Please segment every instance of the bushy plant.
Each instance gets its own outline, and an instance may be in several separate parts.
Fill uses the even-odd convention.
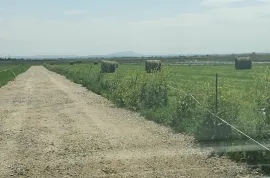
[[[147,74],[147,76],[144,76],[140,86],[140,95],[139,93],[140,108],[146,109],[145,108],[149,109],[159,107],[163,107],[167,105],[168,103],[168,86],[164,73],[160,72],[157,72],[153,73]]]
[[[183,94],[179,96],[178,95],[173,114],[173,119],[171,123],[172,128],[177,131],[180,132],[185,132],[194,134],[197,129],[199,123],[201,119],[201,110],[194,99],[192,98],[190,94]]]

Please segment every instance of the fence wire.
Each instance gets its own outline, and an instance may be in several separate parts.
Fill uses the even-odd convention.
[[[268,147],[252,138],[252,137],[248,135],[231,124],[225,120],[215,114],[208,109],[204,107],[204,105],[200,102],[191,94],[189,94],[184,91],[177,88],[173,87],[170,85],[168,85],[168,87],[174,90],[182,92],[182,93],[190,95],[195,102],[196,100],[196,104],[197,102],[201,108],[208,112],[216,118],[220,120],[224,123],[228,125],[239,133],[243,135],[247,138],[249,139],[266,150],[269,151],[270,151],[270,149]],[[116,80],[120,81],[124,81],[128,82],[131,80],[123,79],[105,79],[103,80],[110,81],[116,81]],[[144,82],[138,82],[137,80],[137,83],[146,83]]]
[[[257,144],[268,151],[270,151],[270,149],[261,143],[257,141],[242,131],[237,128],[231,124],[229,123],[225,120],[221,118],[212,112],[208,109],[203,106],[203,104],[200,104],[202,103],[198,101],[192,94],[188,94],[195,100],[193,101],[196,101],[202,109],[203,107],[203,109],[208,112],[216,118],[220,120],[224,123],[228,125],[235,130],[246,137],[251,140],[255,143]],[[181,92],[186,94],[187,93],[182,90],[176,88],[169,85],[168,85],[171,89],[179,91],[181,91]]]
[[[10,69],[8,69],[0,71],[0,73],[4,72],[11,71],[11,72],[14,76],[15,78],[16,76],[16,74],[12,71],[11,67]]]

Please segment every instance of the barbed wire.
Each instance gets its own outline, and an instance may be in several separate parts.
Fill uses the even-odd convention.
[[[16,75],[10,67],[9,71],[10,70],[14,76],[15,78],[16,76]]]
[[[225,120],[215,114],[208,109],[203,106],[203,104],[200,104],[202,103],[198,101],[192,94],[188,94],[189,95],[198,103],[201,107],[202,108],[208,112],[216,118],[220,120],[224,123],[228,125],[235,130],[246,137],[262,147],[268,151],[270,151],[270,149],[261,143],[257,141],[250,136],[245,133],[234,126]],[[176,88],[169,85],[168,85],[170,88],[175,90],[180,91],[186,94],[188,93],[185,92],[182,90]]]
[[[4,70],[0,71],[0,73],[5,72],[10,70],[8,69],[6,70]]]
[[[0,71],[0,73],[4,72],[11,71],[11,72],[14,76],[15,78],[16,76],[16,74],[12,71],[11,67],[10,69],[8,69]]]
[[[182,93],[190,95],[195,102],[196,100],[196,103],[198,103],[200,107],[204,109],[204,110],[208,112],[213,116],[229,126],[235,130],[249,139],[260,146],[268,151],[270,151],[270,149],[268,147],[261,143],[257,141],[253,138],[239,129],[234,126],[225,120],[215,114],[205,107],[204,106],[200,101],[199,103],[199,100],[191,94],[189,94],[186,92],[177,88],[170,86],[172,85],[166,85],[170,88],[174,90],[182,92]],[[104,80],[111,81],[123,81],[130,82],[130,80],[124,79],[106,79]],[[140,82],[136,81],[136,83],[146,83],[144,82]]]

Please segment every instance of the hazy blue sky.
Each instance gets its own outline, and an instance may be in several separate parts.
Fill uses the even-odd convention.
[[[105,54],[120,51],[130,50],[144,54],[201,53],[216,53],[259,52],[270,52],[270,0],[41,0],[0,0],[0,56],[9,54],[14,55],[63,54],[88,55],[95,54]]]

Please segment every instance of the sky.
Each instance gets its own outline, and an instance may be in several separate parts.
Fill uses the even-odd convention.
[[[139,53],[148,55],[181,54],[195,54],[228,53],[259,52],[270,52],[270,0],[0,0],[0,56],[5,56],[9,54],[12,56],[25,55],[99,55],[123,51],[133,51]]]

